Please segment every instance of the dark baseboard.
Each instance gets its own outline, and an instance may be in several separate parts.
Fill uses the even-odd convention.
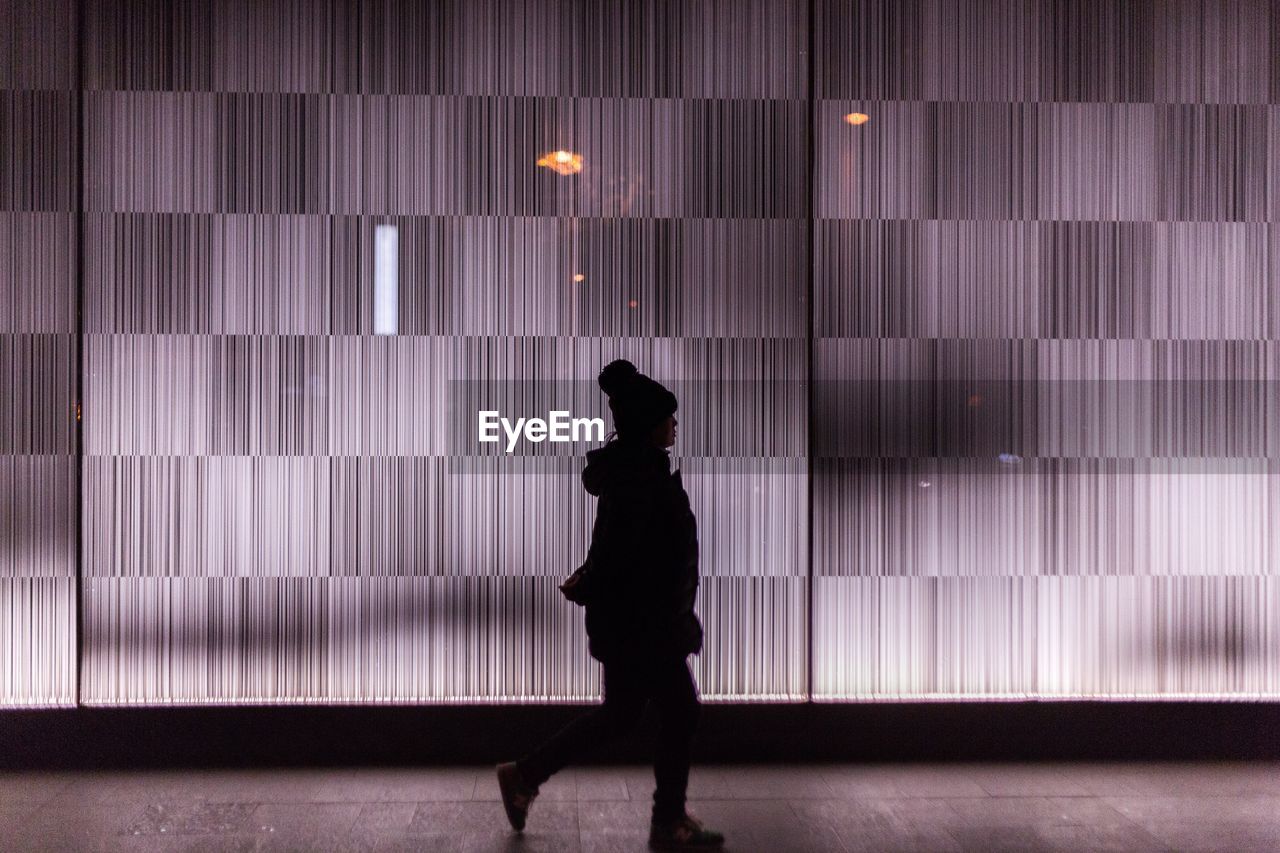
[[[880,704],[704,705],[696,748],[699,762],[939,761],[1280,759],[1280,703],[1068,702]],[[492,763],[518,756],[586,708],[582,706],[343,706],[241,707],[105,708],[0,712],[0,768],[53,768],[215,766],[403,765]],[[598,753],[596,762],[645,761],[656,723],[650,711],[636,734]]]

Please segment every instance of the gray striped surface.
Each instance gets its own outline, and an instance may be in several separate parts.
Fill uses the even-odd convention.
[[[1280,85],[1280,5],[1273,2],[894,1],[819,4],[816,92],[814,407],[813,696],[825,700],[1015,697],[1273,697],[1280,693],[1280,646],[1275,631],[1280,550],[1273,523],[1280,508],[1278,336],[1280,332]],[[871,117],[855,128],[840,119],[855,110]]]
[[[561,598],[555,584],[582,561],[595,507],[578,482],[585,447],[496,457],[454,429],[453,403],[475,385],[535,416],[561,385],[598,415],[606,410],[592,379],[605,362],[625,355],[680,393],[683,439],[677,456],[701,524],[707,652],[696,663],[706,697],[798,699],[806,695],[807,568],[806,269],[808,251],[807,18],[804,3],[233,3],[214,6],[89,2],[86,21],[86,409],[82,698],[86,703],[548,701],[598,696],[598,669],[588,657],[580,612]],[[398,334],[374,335],[374,228],[398,228]],[[560,177],[534,163],[556,148],[583,155],[582,173]],[[550,398],[520,388],[551,382]]]
[[[1277,696],[1280,434],[1280,4],[1272,0],[708,0],[315,0],[0,2],[0,393],[0,663],[0,703],[534,702],[593,698],[600,688],[577,611],[554,588],[582,559],[595,506],[578,484],[582,452],[548,445],[509,456],[467,446],[460,402],[492,398],[541,416],[556,399],[603,414],[592,378],[605,361],[626,356],[680,394],[681,439],[675,453],[700,522],[706,652],[694,661],[705,697],[732,700]],[[374,335],[374,229],[389,224],[399,235],[397,334]],[[562,177],[534,163],[556,148],[583,155],[582,172]]]
[[[63,706],[76,702],[78,479],[76,412],[78,372],[76,213],[78,208],[74,15],[73,0],[54,0],[48,3],[0,2],[0,706]]]

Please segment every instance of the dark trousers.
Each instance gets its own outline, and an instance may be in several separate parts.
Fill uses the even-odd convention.
[[[609,662],[603,666],[603,704],[574,720],[516,764],[526,783],[535,789],[561,768],[578,761],[595,748],[628,732],[639,722],[647,702],[652,699],[659,712],[659,730],[654,762],[655,788],[653,814],[656,821],[674,820],[684,815],[692,739],[700,709],[696,688],[685,657]]]

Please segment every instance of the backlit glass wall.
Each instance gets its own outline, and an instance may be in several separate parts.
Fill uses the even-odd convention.
[[[473,391],[525,417],[568,399],[603,412],[595,377],[605,362],[626,356],[680,394],[683,437],[677,460],[701,521],[707,654],[695,660],[707,696],[798,698],[805,694],[806,496],[807,23],[803,4],[605,2],[151,3],[94,1],[87,17],[86,385],[90,412],[85,463],[84,699],[87,703],[560,700],[598,696],[598,667],[587,657],[581,611],[561,599],[556,584],[582,561],[595,504],[578,483],[586,445],[496,455],[454,427],[453,405]],[[399,311],[385,330],[375,326],[375,229],[396,228]],[[581,159],[581,171],[562,174],[537,163],[557,150]]]
[[[78,201],[76,101],[77,97],[74,10],[71,0],[35,4],[0,1],[0,707],[65,705],[76,702],[76,611],[77,461],[76,398],[78,365],[76,215]]]
[[[1280,314],[1280,183],[1276,5],[1258,2],[1106,2],[1102,0],[820,2],[816,108],[814,564],[815,696],[823,699],[904,697],[1274,695],[1280,688],[1277,424]],[[855,110],[871,117],[860,127],[841,122]]]
[[[673,452],[699,519],[706,650],[693,664],[707,699],[827,701],[1026,697],[1248,697],[1280,695],[1278,563],[1280,376],[1280,12],[1275,3],[1076,0],[265,0],[0,2],[0,704],[568,701],[599,695],[579,611],[555,587],[583,559],[595,505],[578,482],[586,445],[481,446],[471,421],[480,407],[515,416],[609,416],[594,378],[605,362],[626,356],[679,395],[680,440]]]

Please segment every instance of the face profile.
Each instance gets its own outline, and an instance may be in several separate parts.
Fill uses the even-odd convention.
[[[653,427],[650,436],[651,442],[656,446],[663,449],[673,446],[677,437],[677,429],[678,421],[674,415],[670,415]]]

